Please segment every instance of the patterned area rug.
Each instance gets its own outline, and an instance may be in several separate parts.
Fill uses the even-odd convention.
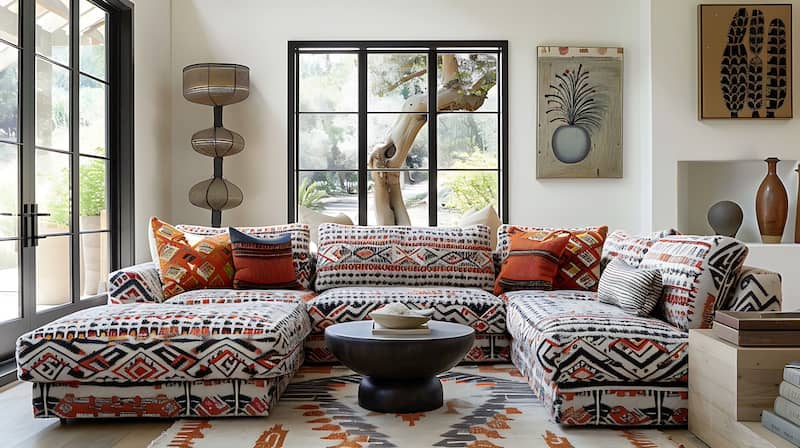
[[[613,448],[625,447],[656,448],[665,447],[674,448],[695,446],[681,443],[685,431],[636,430],[581,428],[563,428],[548,420],[547,412],[515,368],[509,365],[460,366],[440,377],[444,386],[445,406],[435,411],[415,414],[382,414],[361,409],[357,403],[357,390],[360,376],[343,367],[309,366],[302,368],[269,417],[207,420],[179,420],[151,444],[150,448],[196,448],[219,447],[229,448],[330,447],[354,448],[423,447],[469,447],[480,448],[511,447],[580,448],[584,447]]]

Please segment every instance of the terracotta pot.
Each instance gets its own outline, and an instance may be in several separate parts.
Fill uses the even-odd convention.
[[[758,225],[763,242],[773,244],[781,242],[782,237],[788,216],[788,194],[781,180],[777,174],[777,164],[781,161],[777,158],[772,157],[765,160],[768,165],[768,172],[760,186],[756,198],[756,212]]]

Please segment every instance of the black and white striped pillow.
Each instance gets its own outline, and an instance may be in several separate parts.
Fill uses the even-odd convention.
[[[614,259],[606,267],[600,279],[598,290],[598,297],[601,302],[615,305],[632,314],[640,316],[649,316],[655,308],[662,294],[662,281],[661,272],[655,269],[651,270],[640,269],[630,266],[621,259]]]

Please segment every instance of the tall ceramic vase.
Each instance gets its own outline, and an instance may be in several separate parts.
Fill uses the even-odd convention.
[[[781,161],[777,158],[772,157],[765,160],[768,165],[768,173],[760,185],[756,198],[756,212],[758,225],[761,236],[764,243],[776,244],[781,242],[782,237],[788,217],[788,194],[780,178],[777,173],[777,164]]]

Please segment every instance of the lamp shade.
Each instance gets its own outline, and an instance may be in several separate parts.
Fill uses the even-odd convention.
[[[241,189],[231,182],[218,177],[214,177],[194,185],[190,190],[189,195],[189,199],[192,204],[198,207],[213,210],[225,210],[237,207],[243,202],[243,193]]]
[[[244,100],[249,96],[249,67],[236,64],[210,63],[188,65],[183,70],[183,96],[190,102],[212,106],[222,106],[234,104]]]
[[[244,149],[245,143],[243,137],[239,134],[222,127],[212,127],[195,132],[191,139],[191,144],[194,150],[197,152],[210,157],[227,157],[239,153]]]

